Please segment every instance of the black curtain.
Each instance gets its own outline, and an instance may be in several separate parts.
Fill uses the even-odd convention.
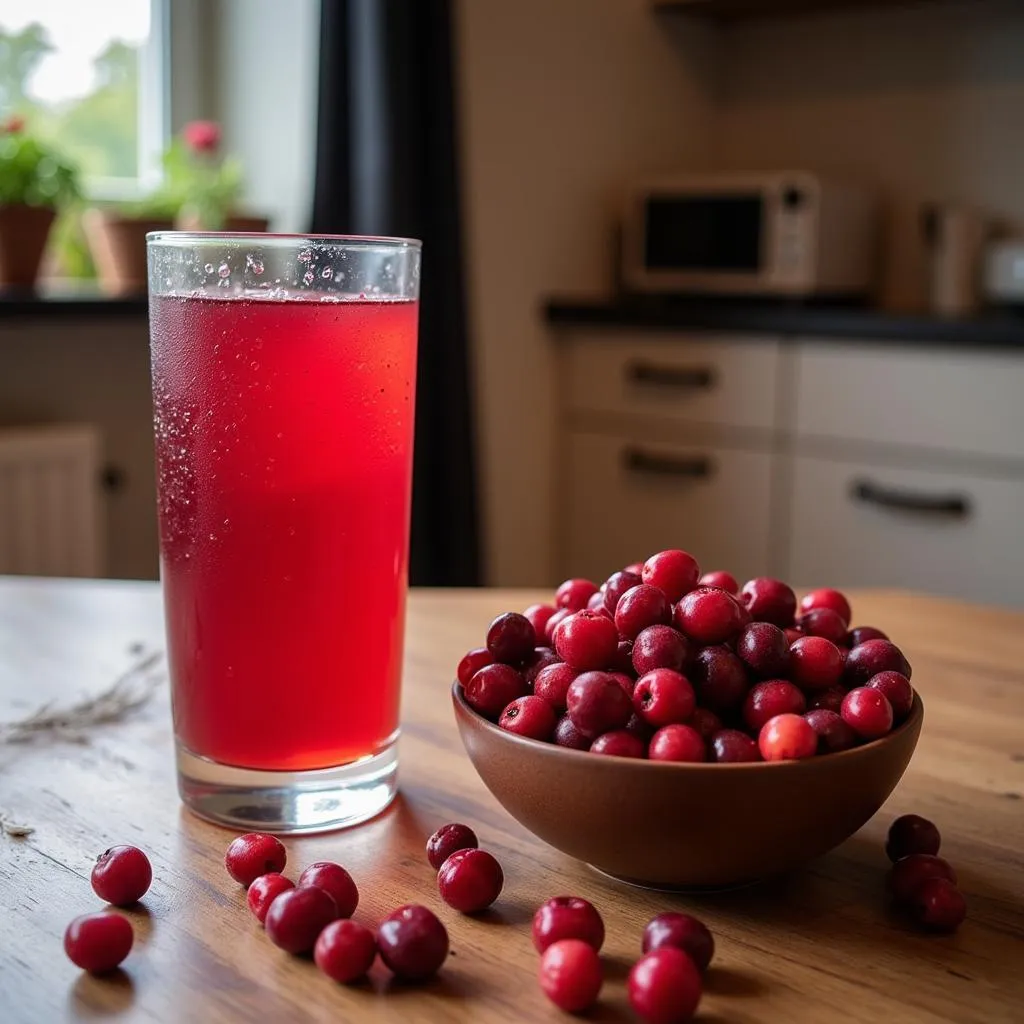
[[[479,584],[479,544],[462,249],[453,62],[453,20],[450,0],[322,0],[316,172],[312,232],[411,236],[424,240],[421,298],[410,570],[410,582],[420,585],[469,586]]]

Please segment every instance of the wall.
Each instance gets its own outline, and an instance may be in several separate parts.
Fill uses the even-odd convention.
[[[552,478],[554,371],[552,339],[539,314],[542,299],[556,292],[602,294],[611,286],[610,224],[621,187],[633,174],[647,170],[704,167],[710,156],[710,111],[708,100],[714,69],[714,34],[706,26],[654,18],[645,0],[463,0],[457,5],[467,259],[477,389],[479,450],[489,583],[523,585],[551,582],[549,539],[553,504]]]

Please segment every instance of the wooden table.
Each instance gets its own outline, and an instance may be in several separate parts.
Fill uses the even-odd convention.
[[[400,902],[422,901],[436,910],[450,929],[453,954],[437,980],[420,989],[394,985],[378,964],[369,983],[343,989],[319,974],[311,962],[289,957],[271,945],[245,909],[243,892],[226,877],[221,856],[232,834],[184,813],[175,793],[168,702],[163,688],[149,705],[121,723],[97,728],[90,743],[50,742],[0,748],[0,809],[36,829],[22,840],[0,835],[0,1019],[8,1024],[97,1019],[182,1022],[427,1021],[503,1022],[563,1019],[535,986],[536,962],[528,922],[542,898],[576,892],[598,905],[608,926],[606,988],[593,1021],[629,1020],[623,984],[646,920],[661,909],[686,909],[702,917],[714,931],[718,950],[698,1019],[710,1022],[1024,1022],[1024,615],[895,593],[856,594],[857,620],[882,626],[905,646],[927,708],[924,733],[912,766],[882,813],[840,849],[792,877],[744,891],[700,899],[665,895],[614,884],[545,846],[516,824],[485,790],[462,752],[449,705],[449,681],[462,650],[478,643],[492,614],[527,603],[532,594],[483,592],[418,592],[411,597],[402,748],[402,796],[387,814],[353,831],[288,841],[290,873],[315,859],[336,859],[350,868],[363,892],[357,918],[370,923]],[[103,688],[132,661],[131,644],[162,645],[160,599],[153,584],[0,580],[0,721],[20,716],[47,698],[66,700]],[[894,814],[919,811],[938,822],[969,902],[969,919],[949,938],[920,934],[886,908],[883,836]],[[142,909],[130,912],[137,946],[113,981],[83,975],[62,955],[61,936],[71,917],[100,907],[87,879],[95,856],[112,843],[140,844],[152,858],[156,878]],[[492,914],[463,918],[440,902],[422,847],[427,834],[449,819],[467,821],[506,868],[506,889]]]

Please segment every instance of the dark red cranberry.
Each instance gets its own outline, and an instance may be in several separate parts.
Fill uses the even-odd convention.
[[[781,714],[801,715],[806,709],[806,701],[801,691],[791,683],[785,680],[770,680],[758,684],[750,690],[743,704],[743,720],[752,733],[759,734],[764,725],[771,719]]]
[[[439,919],[429,910],[422,906],[411,904],[400,907],[384,918],[377,927],[377,944],[382,961],[397,977],[411,981],[422,981],[436,974],[448,955],[449,943],[447,931]]]
[[[675,607],[675,624],[686,636],[702,646],[723,643],[735,637],[744,624],[743,612],[735,599],[725,591],[712,588],[702,588],[688,592]]]
[[[671,606],[660,589],[650,585],[642,584],[629,590],[619,599],[614,616],[614,621],[620,636],[633,641],[639,633],[650,626],[660,624],[667,625],[673,616]]]
[[[632,701],[634,691],[636,684],[636,680],[632,676],[617,672],[610,672],[609,674],[618,684]]]
[[[862,739],[873,740],[885,735],[893,728],[893,710],[885,696],[877,690],[866,687],[858,687],[848,692],[843,701],[840,713],[843,719]]]
[[[570,684],[579,674],[575,669],[563,662],[558,662],[542,669],[534,681],[534,695],[545,700],[560,712],[565,710],[566,693]]]
[[[797,685],[808,690],[820,690],[838,686],[842,675],[844,662],[839,648],[830,640],[816,636],[803,636],[792,644],[790,651],[789,679]]]
[[[457,670],[458,681],[465,688],[474,674],[485,666],[493,663],[493,659],[489,651],[485,647],[473,649],[466,653],[460,661]]]
[[[476,913],[492,905],[502,890],[504,878],[500,864],[489,852],[478,849],[461,849],[450,855],[439,870],[437,881],[441,898],[449,905],[463,913]]]
[[[617,646],[616,652],[608,666],[609,671],[611,671],[632,677],[636,675],[632,662],[633,641],[620,640]]]
[[[809,696],[808,710],[824,709],[840,713],[846,691],[840,687],[831,687],[824,690],[813,691]]]
[[[548,900],[537,909],[532,922],[532,940],[537,951],[541,953],[555,942],[567,939],[577,939],[588,943],[596,952],[602,947],[605,936],[605,928],[600,914],[592,904],[584,899],[572,896],[558,896]]]
[[[482,716],[493,721],[498,719],[505,707],[515,699],[528,693],[528,688],[522,673],[506,664],[492,664],[484,667],[474,674],[469,683],[464,689],[464,695],[467,703]]]
[[[652,556],[644,563],[642,574],[643,582],[660,589],[671,605],[678,602],[684,595],[695,588],[700,574],[699,566],[693,556],[682,550],[664,550]]]
[[[633,712],[633,706],[630,698],[619,684],[610,674],[602,672],[585,672],[574,680],[569,686],[566,699],[568,716],[579,731],[592,739],[603,733],[624,728]]]
[[[908,814],[896,818],[889,828],[885,850],[888,857],[894,863],[907,856],[914,854],[936,855],[940,849],[941,837],[938,829],[931,821],[915,814]]]
[[[567,715],[559,719],[554,734],[554,741],[557,745],[576,750],[589,750],[591,742],[590,738],[583,735],[572,722]]]
[[[556,590],[555,599],[556,606],[560,608],[566,608],[571,612],[579,611],[587,607],[588,600],[598,591],[598,586],[590,580],[583,578],[572,578],[563,582]]]
[[[598,613],[585,610],[572,614],[556,627],[554,638],[555,650],[561,659],[581,671],[604,669],[616,654],[619,638],[614,621]]]
[[[95,974],[102,974],[114,970],[128,956],[133,944],[133,932],[130,922],[119,914],[106,911],[79,916],[69,924],[64,934],[63,944],[66,955],[77,967]]]
[[[258,833],[248,833],[238,837],[231,842],[225,854],[225,865],[228,872],[235,881],[247,888],[258,876],[272,872],[282,872],[286,863],[287,855],[283,844],[274,836]]]
[[[517,612],[506,612],[494,619],[488,628],[486,646],[495,661],[513,665],[520,665],[530,656],[537,641],[534,629],[529,619]]]
[[[640,575],[625,571],[621,571],[612,575],[604,584],[604,607],[613,617],[616,610],[618,602],[627,591],[643,583],[643,579]]]
[[[561,660],[551,648],[545,647],[537,647],[525,663],[522,670],[524,680],[530,689],[534,686],[537,675],[547,666],[557,664],[562,664]]]
[[[683,675],[670,669],[656,669],[642,676],[637,683],[632,696],[634,709],[648,724],[656,728],[675,723],[684,723],[690,719],[696,704],[696,699],[693,687]]]
[[[710,747],[711,760],[720,763],[734,763],[757,762],[762,760],[757,742],[743,732],[733,729],[722,729],[715,733],[711,740]]]
[[[682,672],[689,657],[689,644],[679,631],[670,626],[659,624],[648,627],[638,634],[632,648],[632,665],[639,677],[657,668],[666,668]]]
[[[916,921],[930,930],[941,932],[954,932],[966,917],[966,901],[960,890],[951,882],[942,878],[928,878],[917,887],[910,902],[910,908]]]
[[[650,739],[655,730],[650,727],[641,717],[634,713],[625,727],[625,731],[643,743],[645,753]]]
[[[848,635],[848,644],[851,648],[873,639],[889,640],[889,636],[881,630],[874,627],[866,626],[853,628]]]
[[[328,893],[334,901],[337,911],[336,916],[342,918],[351,918],[359,902],[359,894],[356,884],[347,870],[336,863],[325,861],[319,861],[309,865],[300,874],[297,884],[299,888],[314,887],[322,889]]]
[[[327,891],[315,886],[291,888],[281,893],[272,901],[266,914],[264,924],[267,935],[274,944],[292,954],[302,954],[312,950],[321,931],[338,916],[336,904]]]
[[[908,679],[900,673],[893,671],[884,671],[874,676],[868,681],[867,686],[878,691],[886,697],[892,707],[894,724],[902,721],[909,715],[913,702],[913,689]]]
[[[736,654],[722,644],[703,648],[698,651],[688,677],[691,681],[697,694],[698,703],[720,715],[728,715],[741,705],[751,686],[745,667]]]
[[[598,590],[590,596],[585,607],[588,610],[600,610],[604,609],[604,590]]]
[[[883,671],[897,671],[909,680],[913,677],[910,665],[898,647],[887,640],[876,639],[866,641],[854,647],[849,651],[844,670],[844,684],[850,689],[865,685],[874,676]]]
[[[789,644],[791,646],[799,639],[804,636],[801,630],[795,627],[788,627],[784,629],[784,633]]]
[[[696,707],[688,724],[698,732],[707,744],[719,732],[723,730],[723,724],[720,718],[711,710],[701,707]]]
[[[818,753],[833,753],[852,748],[859,742],[858,736],[836,711],[824,709],[812,709],[805,713],[804,717],[814,730],[818,738]]]
[[[602,734],[592,742],[589,749],[590,753],[611,756],[635,758],[644,758],[646,754],[646,742],[632,734],[626,729],[621,729]]]
[[[739,588],[738,582],[733,575],[726,571],[722,570],[718,570],[705,573],[698,579],[698,586],[703,587],[712,587],[724,590],[734,596],[738,594]]]
[[[565,939],[548,946],[541,958],[539,972],[539,983],[542,990],[551,1002],[567,1013],[579,1013],[591,1007],[597,1000],[603,981],[601,961],[596,951],[586,943],[575,939]]]
[[[475,848],[479,846],[476,834],[469,826],[459,823],[449,823],[438,829],[428,840],[426,846],[426,852],[428,861],[435,870],[439,870],[442,864],[457,850]]]
[[[932,878],[942,878],[956,886],[957,876],[951,865],[944,859],[935,855],[921,854],[912,854],[898,860],[889,872],[888,887],[897,903],[910,904],[916,890],[926,880]]]
[[[768,622],[752,622],[741,631],[736,640],[736,654],[756,676],[762,679],[786,677],[789,666],[789,647],[782,629]]]
[[[522,614],[529,620],[534,630],[535,644],[542,644],[545,640],[545,629],[547,622],[557,609],[553,606],[548,604],[532,604],[526,608]]]
[[[257,877],[247,889],[247,905],[260,924],[264,923],[269,908],[274,899],[283,892],[294,888],[294,882],[279,873],[270,873]]]
[[[768,577],[759,577],[747,581],[742,587],[739,597],[740,602],[747,610],[754,621],[769,622],[783,629],[793,625],[796,608],[796,596],[792,589],[783,581]]]
[[[651,739],[648,748],[648,758],[652,760],[696,763],[705,761],[707,757],[706,743],[700,733],[687,724],[672,724],[663,727],[656,732]]]
[[[840,591],[830,588],[821,588],[811,591],[802,597],[799,604],[800,614],[805,614],[820,608],[826,608],[836,613],[843,621],[847,628],[851,620],[851,608],[848,600]]]
[[[818,750],[818,736],[810,723],[802,715],[785,713],[772,718],[761,728],[758,738],[758,746],[763,759],[767,761],[794,760],[812,757]]]
[[[369,970],[377,955],[376,941],[372,932],[361,924],[347,919],[332,922],[323,929],[314,945],[314,961],[322,972],[336,982],[348,984],[364,976]]]
[[[690,956],[700,972],[706,971],[713,957],[715,948],[712,934],[702,922],[688,914],[675,912],[667,912],[654,917],[645,927],[642,938],[642,952],[646,954],[655,950],[668,947],[678,949]]]
[[[116,906],[128,906],[138,901],[147,892],[152,880],[152,867],[145,853],[136,847],[129,845],[118,845],[110,848],[100,855],[92,869],[91,878],[92,888],[98,897]]]
[[[574,613],[565,608],[559,608],[548,620],[544,632],[544,640],[550,646],[554,647],[554,633],[560,623]]]
[[[817,608],[798,618],[798,624],[805,635],[826,638],[838,646],[845,644],[848,630],[845,623],[837,613],[828,608]]]
[[[690,956],[678,949],[671,947],[662,947],[643,956],[632,968],[628,977],[628,996],[631,1009],[647,1024],[681,1024],[690,1020],[696,1011],[702,995],[702,984],[699,970]]]
[[[516,735],[548,743],[552,738],[558,717],[556,709],[543,698],[533,695],[528,695],[514,700],[503,710],[498,723],[499,727]]]

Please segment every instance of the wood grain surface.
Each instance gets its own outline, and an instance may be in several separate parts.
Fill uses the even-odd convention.
[[[36,829],[22,840],[0,835],[0,1021],[10,1024],[95,1020],[184,1022],[293,1021],[499,1022],[556,1020],[563,1016],[540,994],[528,925],[535,907],[548,896],[572,892],[593,900],[607,921],[605,991],[591,1021],[631,1020],[624,984],[647,918],[664,909],[684,909],[702,917],[715,933],[717,952],[698,1018],[706,1024],[730,1022],[1021,1022],[1024,1008],[1024,615],[897,593],[855,594],[855,619],[887,630],[906,649],[927,708],[924,735],[906,777],[881,813],[842,847],[795,875],[741,891],[698,898],[648,892],[613,883],[540,843],[505,814],[476,776],[459,744],[447,693],[454,666],[463,649],[478,644],[493,613],[529,603],[526,592],[421,592],[411,597],[403,715],[401,797],[387,814],[352,831],[288,841],[290,875],[315,859],[336,859],[351,869],[363,896],[355,917],[369,924],[398,904],[415,900],[435,909],[449,928],[453,954],[436,980],[422,988],[396,985],[378,963],[367,982],[345,989],[272,946],[245,909],[244,894],[226,875],[221,861],[231,833],[196,819],[180,808],[175,790],[167,693],[123,722],[99,727],[88,744],[59,741],[0,747],[0,809]],[[103,688],[132,661],[130,644],[162,645],[159,593],[153,584],[0,580],[0,721],[16,718],[50,697],[66,700]],[[937,821],[969,902],[969,918],[957,934],[941,938],[917,932],[886,906],[883,837],[892,816],[912,810]],[[109,844],[140,844],[151,856],[156,878],[140,909],[125,912],[136,930],[136,946],[120,973],[105,980],[80,973],[63,955],[61,939],[70,918],[101,907],[87,882],[93,859]],[[441,903],[422,847],[429,832],[450,819],[468,822],[504,865],[507,887],[492,913],[464,918]]]

